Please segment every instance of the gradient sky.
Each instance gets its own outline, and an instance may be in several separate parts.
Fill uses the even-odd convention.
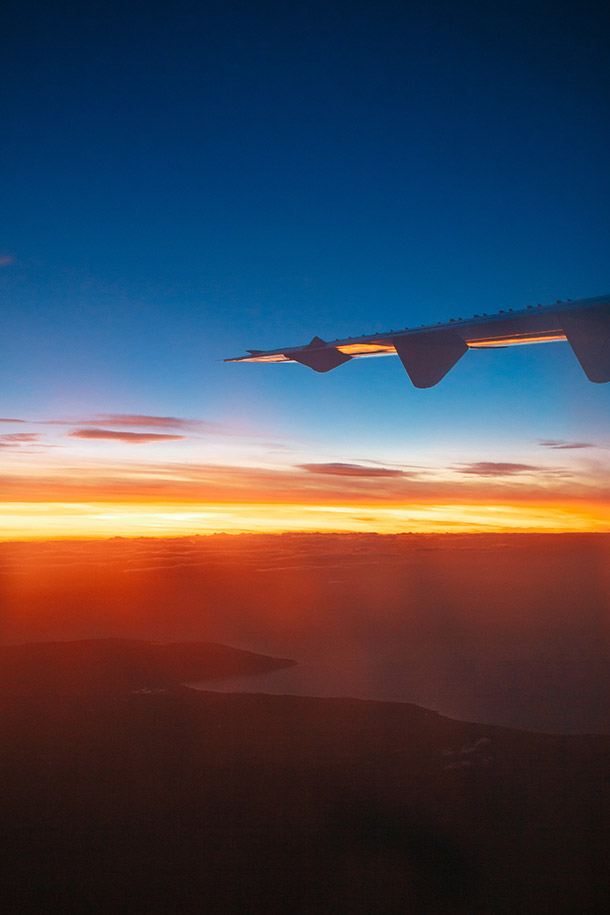
[[[589,383],[566,343],[468,353],[437,388],[414,390],[397,358],[358,360],[322,376],[298,365],[226,365],[221,359],[252,349],[304,344],[315,335],[330,339],[609,292],[610,23],[605,3],[310,2],[36,3],[8,2],[1,42],[2,104],[0,280],[4,316],[0,372],[1,537],[182,533],[208,530],[277,529],[445,530],[514,528],[610,530],[608,471],[610,386]]]

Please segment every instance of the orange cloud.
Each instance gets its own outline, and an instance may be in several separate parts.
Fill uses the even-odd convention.
[[[191,419],[169,416],[161,416],[142,414],[100,414],[94,417],[67,421],[71,424],[75,424],[79,426],[107,426],[159,428],[180,429],[186,431],[208,432],[218,434],[226,433],[226,427],[219,423],[196,419]],[[52,421],[53,424],[65,424],[61,421]]]
[[[460,465],[457,469],[459,473],[489,477],[510,476],[523,473],[529,473],[546,472],[546,468],[534,465],[520,463],[502,462],[475,462],[470,464]]]
[[[86,417],[69,417],[56,419],[44,420],[40,424],[53,426],[104,427],[162,429],[175,430],[200,434],[230,436],[248,434],[243,430],[238,430],[222,423],[200,419],[143,414],[105,413]]]
[[[124,442],[139,444],[161,441],[174,441],[185,440],[185,436],[179,435],[156,433],[139,433],[127,431],[117,431],[99,428],[93,428],[89,429],[78,429],[66,434],[70,437],[85,439],[98,439],[118,440]]]
[[[372,478],[373,477],[403,477],[408,475],[405,471],[384,467],[371,467],[364,465],[360,465],[338,462],[340,463],[312,463],[299,465],[302,469],[312,473],[354,477]]]
[[[24,452],[27,449],[23,446],[31,445],[42,446],[40,434],[35,433],[13,433],[0,435],[0,449],[18,451]],[[41,448],[35,448],[36,452]]]
[[[0,447],[5,447],[17,444],[30,443],[39,441],[41,437],[40,434],[34,433],[12,433],[0,435]]]
[[[597,447],[593,444],[584,442],[571,442],[560,440],[541,440],[537,443],[541,446],[553,449],[566,450],[592,448]]]

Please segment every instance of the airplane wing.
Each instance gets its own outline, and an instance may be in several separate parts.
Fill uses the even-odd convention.
[[[229,362],[298,362],[318,372],[326,372],[355,358],[382,355],[398,355],[412,382],[418,388],[432,387],[442,379],[468,349],[495,348],[518,344],[527,344],[567,340],[590,381],[600,383],[610,382],[610,295],[576,301],[569,300],[548,306],[531,306],[519,311],[507,310],[491,315],[483,314],[467,319],[459,318],[435,325],[378,333],[328,342],[315,336],[309,344],[266,351],[248,350],[247,355],[223,361]]]

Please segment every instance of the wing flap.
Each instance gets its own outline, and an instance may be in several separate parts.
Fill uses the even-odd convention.
[[[567,312],[562,315],[562,324],[565,335],[588,379],[595,383],[605,383],[610,382],[610,308],[587,311],[577,311]]]
[[[415,387],[420,388],[428,388],[436,385],[468,350],[468,346],[455,331],[434,331],[427,333],[420,333],[409,336],[392,338],[392,342],[401,361]]]
[[[284,355],[290,359],[311,368],[315,371],[320,373],[327,372],[352,359],[352,357],[348,354],[342,352],[337,348],[329,345],[319,337],[314,337],[308,346],[300,350],[292,350]]]

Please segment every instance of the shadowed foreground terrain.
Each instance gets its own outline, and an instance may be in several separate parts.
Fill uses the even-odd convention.
[[[4,848],[0,904],[9,912],[164,913],[400,913],[409,912],[562,913],[606,911],[610,889],[608,861],[610,773],[610,737],[538,734],[454,721],[413,705],[355,700],[199,692],[180,685],[182,679],[269,669],[291,663],[202,644],[165,646],[117,640],[6,647],[2,649],[0,825]]]

